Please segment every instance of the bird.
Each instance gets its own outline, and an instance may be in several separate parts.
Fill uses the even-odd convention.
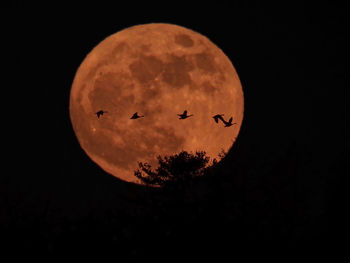
[[[137,112],[135,112],[130,119],[137,119],[145,116],[141,115],[143,116],[139,116]]]
[[[109,113],[106,111],[101,110],[95,113],[96,114],[98,118],[105,113]]]
[[[222,116],[224,116],[224,114],[218,114],[214,116],[213,117],[216,123],[218,123],[218,121],[219,119],[224,122],[224,120]]]
[[[179,119],[185,119],[191,116],[193,116],[193,114],[189,115],[187,115],[187,110],[186,110],[182,113],[184,114],[177,114],[179,117]]]
[[[212,117],[214,118],[214,119],[217,124],[219,119],[226,125],[223,127],[229,127],[237,123],[232,123],[233,118],[231,117],[228,122],[224,120],[222,116],[224,116],[224,114],[218,114]]]
[[[231,117],[228,122],[224,120],[223,121],[225,125],[224,127],[229,127],[237,123],[232,123],[233,118]]]

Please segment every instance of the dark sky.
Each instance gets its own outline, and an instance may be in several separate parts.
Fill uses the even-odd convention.
[[[242,244],[262,244],[268,241],[289,240],[288,247],[308,243],[304,240],[311,240],[315,246],[330,245],[330,240],[341,248],[345,239],[346,222],[344,208],[345,190],[343,169],[348,167],[346,125],[346,96],[348,92],[345,88],[345,62],[343,58],[345,13],[343,6],[315,6],[310,10],[301,5],[268,6],[263,3],[234,5],[208,3],[196,8],[163,4],[135,7],[123,5],[92,7],[83,10],[69,6],[35,6],[15,5],[5,9],[2,19],[6,22],[9,46],[6,50],[15,60],[13,71],[20,69],[23,73],[10,82],[22,95],[20,99],[27,106],[14,120],[22,126],[13,155],[23,157],[24,161],[1,175],[0,224],[8,244],[27,249],[39,248],[54,253],[61,249],[72,249],[66,240],[103,239],[106,249],[118,249],[121,243],[135,255],[144,251],[136,247],[134,251],[127,245],[145,241],[148,232],[137,235],[131,230],[146,228],[137,220],[150,220],[144,211],[154,211],[142,202],[144,190],[119,181],[104,172],[88,158],[78,144],[70,124],[68,107],[70,89],[76,70],[88,52],[105,37],[132,25],[154,22],[174,23],[194,30],[206,36],[221,48],[233,62],[241,80],[245,97],[245,114],[241,132],[233,150],[227,156],[223,173],[231,179],[219,180],[203,208],[209,216],[201,216],[205,229],[189,233],[198,223],[179,223],[179,228],[186,229],[174,239],[180,242],[201,241],[203,235],[221,242],[227,237],[236,235],[232,242]],[[169,224],[176,229],[176,221],[170,224],[167,217],[160,218],[154,232],[161,233]],[[186,214],[179,203],[175,214],[179,217]],[[205,224],[212,221],[223,226],[215,231],[216,226]],[[236,217],[230,221],[231,211],[236,211]]]

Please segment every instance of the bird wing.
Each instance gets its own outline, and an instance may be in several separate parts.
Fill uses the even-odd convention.
[[[216,118],[220,119],[223,123],[227,123],[226,122],[221,115],[218,115],[219,116]]]
[[[229,123],[231,123],[233,119],[232,116],[229,120]]]
[[[183,114],[183,115],[187,115],[187,110],[185,110]]]
[[[216,123],[218,123],[218,116],[215,116],[213,117]]]

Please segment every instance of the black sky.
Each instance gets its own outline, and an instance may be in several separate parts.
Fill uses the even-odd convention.
[[[347,75],[342,47],[345,37],[345,7],[326,4],[308,9],[302,5],[271,6],[258,2],[252,4],[205,4],[197,8],[167,4],[134,7],[125,5],[104,6],[73,10],[71,6],[35,6],[15,5],[5,11],[3,18],[10,45],[8,52],[14,57],[15,65],[10,72],[24,72],[10,83],[19,92],[26,108],[15,119],[23,125],[13,155],[26,159],[1,175],[0,223],[4,238],[8,244],[27,249],[39,248],[56,254],[58,250],[73,249],[66,240],[103,239],[104,248],[115,250],[123,243],[127,250],[136,255],[140,251],[127,246],[144,242],[146,233],[137,235],[129,229],[144,228],[138,220],[147,220],[148,206],[143,203],[143,191],[138,187],[123,183],[104,172],[88,158],[78,144],[70,123],[68,110],[70,89],[76,70],[88,52],[105,37],[132,25],[154,22],[173,23],[198,31],[220,47],[232,61],[242,82],[245,99],[245,111],[242,129],[234,149],[228,155],[223,173],[233,179],[219,180],[203,209],[209,212],[202,223],[180,223],[187,230],[175,237],[179,243],[202,240],[205,235],[210,240],[215,238],[222,248],[231,245],[223,239],[231,236],[233,244],[239,244],[246,249],[253,244],[260,247],[267,243],[289,247],[301,245],[327,246],[336,243],[339,249],[348,241],[344,202],[346,190],[342,180],[345,176],[344,169],[348,167],[346,121],[346,98],[345,79]],[[154,232],[161,233],[167,226],[167,220],[162,218],[156,223],[160,227]],[[229,221],[233,207],[240,207],[240,215]],[[192,233],[188,231],[212,220],[213,224]],[[26,112],[37,112],[41,110],[35,118]],[[187,214],[179,208],[176,216]],[[161,244],[162,237],[153,241]],[[119,241],[118,232],[125,240]]]

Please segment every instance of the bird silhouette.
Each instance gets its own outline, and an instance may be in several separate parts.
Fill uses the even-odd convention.
[[[184,114],[177,114],[179,117],[179,119],[185,119],[191,116],[193,116],[193,114],[189,115],[187,115],[187,110],[186,110],[182,113]]]
[[[237,123],[232,123],[233,118],[231,117],[228,122],[222,119],[225,125],[224,127],[229,127]]]
[[[222,116],[224,116],[224,114],[218,114],[214,116],[213,117],[216,123],[218,123],[218,121],[219,119],[224,122],[225,122]]]
[[[145,116],[139,116],[137,112],[135,112],[130,119],[137,119],[143,117]]]
[[[232,117],[228,120],[230,121],[225,121],[223,117],[221,117],[225,115],[223,114],[218,114],[212,117],[214,118],[214,119],[217,124],[219,119],[220,120],[226,125],[223,127],[229,127],[235,124],[237,123],[232,123],[233,118]]]
[[[105,113],[109,113],[106,111],[101,110],[95,113],[96,114],[98,118]]]

